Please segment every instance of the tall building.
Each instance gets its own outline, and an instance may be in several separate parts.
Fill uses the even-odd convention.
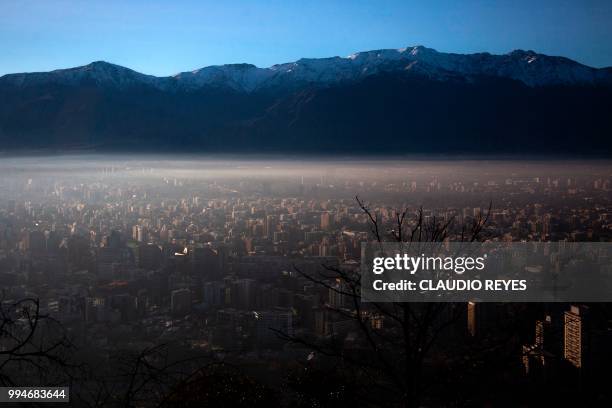
[[[477,303],[470,301],[467,306],[467,330],[470,336],[475,337],[477,333]]]
[[[549,359],[551,356],[555,356],[555,337],[552,324],[552,315],[546,315],[544,319],[538,319],[535,323],[535,335],[533,344],[524,344],[522,348],[522,361],[525,373],[530,374],[533,368],[538,369],[534,372],[540,372],[548,366],[550,366]]]
[[[354,306],[351,304],[352,298],[348,295],[353,292],[351,292],[351,288],[345,282],[340,279],[336,279],[336,281],[328,290],[328,302],[331,307],[338,308],[344,308]]]
[[[183,316],[187,314],[191,311],[191,292],[187,287],[182,289],[178,289],[171,292],[171,313],[176,316]]]
[[[211,307],[219,307],[225,304],[225,286],[223,282],[219,281],[212,281],[210,282],[204,282],[203,285],[202,294],[203,302],[207,305]]]
[[[264,230],[265,228],[264,234],[266,237],[271,238],[277,229],[278,218],[274,215],[268,215],[266,218],[265,223]]]
[[[249,279],[245,278],[235,280],[233,287],[235,291],[235,295],[233,299],[236,307],[240,309],[250,309],[253,305],[254,295],[256,283],[255,279]]]
[[[146,227],[138,225],[139,226],[135,226],[135,234],[134,239],[138,241],[143,243],[147,241],[148,239]]]
[[[323,212],[321,215],[321,225],[320,225],[322,230],[327,230],[331,229],[333,221],[332,215],[328,212]]]
[[[586,306],[580,306],[572,305],[569,311],[566,311],[564,315],[564,359],[566,360],[574,366],[580,369],[583,365],[584,339],[584,322],[585,314],[587,310]]]

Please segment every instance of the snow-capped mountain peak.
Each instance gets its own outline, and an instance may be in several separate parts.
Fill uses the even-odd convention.
[[[243,91],[250,92],[257,88],[265,79],[273,74],[265,69],[259,68],[254,65],[245,63],[239,64],[233,64],[210,66],[188,72],[179,73],[173,77],[180,88],[185,89],[190,89],[199,88],[205,86],[226,86],[238,91]]]
[[[346,57],[304,58],[291,62],[274,65],[268,68],[260,68],[247,63],[210,66],[168,77],[156,77],[139,73],[128,68],[102,61],[96,61],[83,66],[42,73],[10,74],[0,78],[0,83],[9,83],[19,86],[27,86],[47,82],[75,85],[86,83],[121,88],[143,85],[151,86],[164,90],[197,90],[205,87],[226,88],[248,93],[267,88],[293,88],[304,85],[327,86],[348,81],[357,81],[379,73],[396,73],[400,75],[424,74],[430,79],[444,80],[450,76],[469,78],[488,77],[508,79],[522,82],[529,86],[612,84],[611,70],[591,68],[564,57],[549,56],[530,50],[516,50],[499,56],[488,53],[462,54],[440,52],[420,45],[393,49],[381,49],[354,53]]]

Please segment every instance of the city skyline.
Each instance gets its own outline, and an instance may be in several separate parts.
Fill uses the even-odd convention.
[[[176,0],[0,0],[0,402],[61,402],[74,407],[139,407],[358,408],[606,406],[612,401],[609,370],[612,361],[612,2],[608,0],[328,0]]]
[[[248,399],[268,397],[265,407],[326,400],[329,389],[346,399],[363,397],[364,389],[375,402],[370,406],[402,406],[417,399],[430,406],[470,406],[475,403],[532,403],[540,394],[520,385],[536,381],[548,390],[570,381],[560,393],[545,394],[548,401],[608,398],[605,373],[609,364],[610,304],[479,302],[409,304],[416,320],[404,320],[393,312],[404,304],[364,301],[354,295],[351,278],[363,260],[362,244],[376,238],[372,223],[377,221],[383,241],[397,241],[396,216],[405,210],[404,242],[467,241],[464,226],[479,225],[478,242],[609,242],[612,232],[611,215],[612,161],[489,160],[448,161],[442,160],[314,160],[182,159],[156,156],[72,155],[63,157],[0,157],[0,275],[2,279],[4,330],[11,332],[0,343],[6,349],[20,339],[17,320],[5,320],[25,306],[39,310],[49,348],[51,375],[43,378],[65,385],[71,377],[70,399],[74,406],[92,405],[107,397],[118,405],[137,400],[141,406],[157,406],[196,370],[210,376],[214,367],[235,366],[230,382],[207,381],[206,389],[223,386],[219,393],[180,393],[180,402],[240,398],[251,389],[230,387],[244,374],[260,390]],[[390,383],[395,373],[408,377],[417,369],[406,368],[403,344],[425,341],[417,383],[432,387],[402,395],[403,386]],[[22,365],[46,363],[46,354],[21,363],[4,356],[2,374],[23,385],[30,380]],[[136,392],[127,387],[134,363],[130,353],[147,357],[148,367],[165,376],[151,388],[148,372],[135,375]],[[306,392],[302,386],[331,364],[336,375]],[[355,372],[366,375],[363,386],[349,392]],[[552,269],[560,264],[557,251],[546,253]],[[416,336],[423,323],[437,336]],[[35,337],[17,348],[41,347]],[[390,366],[375,350],[389,350]],[[529,274],[546,274],[547,270],[530,267]],[[445,226],[441,238],[432,237],[439,226]],[[375,336],[376,346],[368,346],[367,335]],[[447,383],[459,384],[449,395]],[[435,312],[435,319],[419,320]],[[168,371],[165,361],[178,369]],[[338,359],[348,366],[338,369]]]

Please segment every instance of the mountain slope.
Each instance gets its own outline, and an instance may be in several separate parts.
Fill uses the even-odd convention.
[[[609,155],[612,150],[608,135],[612,133],[612,73],[610,69],[594,69],[562,57],[550,57],[530,51],[515,51],[506,55],[476,54],[469,55],[440,53],[424,47],[409,47],[404,49],[361,52],[345,58],[302,59],[295,62],[264,68],[241,64],[208,67],[170,77],[156,77],[104,62],[97,62],[81,67],[42,73],[4,75],[0,80],[0,141],[5,150],[40,148],[64,149],[88,147],[105,150],[159,151],[248,151],[420,153],[474,152],[587,153]]]

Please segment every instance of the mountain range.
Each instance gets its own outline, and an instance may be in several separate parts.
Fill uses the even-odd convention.
[[[345,57],[306,59],[260,68],[250,64],[233,64],[207,67],[166,77],[146,75],[121,66],[99,61],[84,66],[47,72],[10,74],[0,77],[0,149],[8,151],[34,149],[133,151],[348,153],[576,153],[609,155],[612,151],[612,68],[592,68],[563,57],[548,56],[531,51],[516,50],[504,55],[443,53],[421,46],[361,52]]]

